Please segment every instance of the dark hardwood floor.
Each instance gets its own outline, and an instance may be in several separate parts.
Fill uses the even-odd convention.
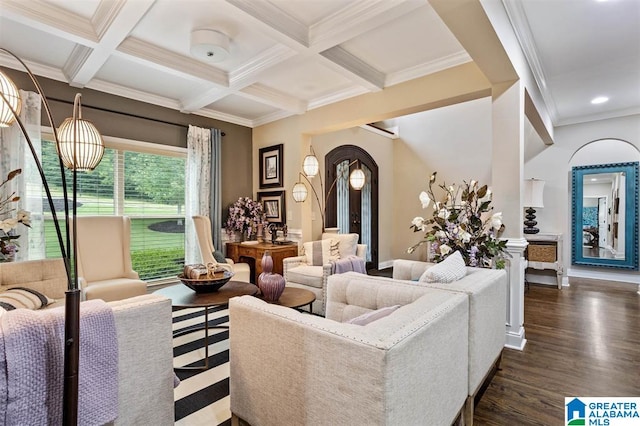
[[[602,281],[572,279],[571,286],[560,291],[551,286],[531,285],[525,294],[525,326],[527,343],[523,351],[505,349],[501,367],[486,389],[475,409],[474,425],[564,425],[564,396],[640,396],[640,297],[635,286]]]

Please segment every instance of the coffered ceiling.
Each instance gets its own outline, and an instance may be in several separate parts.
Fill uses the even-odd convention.
[[[252,127],[358,95],[375,91],[472,60],[426,0],[33,0],[0,0],[0,45],[23,58],[37,75],[166,107]],[[504,5],[516,27],[556,124],[604,114],[628,113],[640,108],[640,0],[611,0],[602,5],[594,0],[504,0]],[[190,54],[190,36],[193,29],[211,28],[230,37],[229,57],[217,63]],[[582,107],[589,97],[610,88],[611,102],[595,110]],[[593,20],[606,18],[607,25],[616,25],[595,41]],[[1,66],[21,69],[7,54],[0,57]],[[605,12],[604,5],[616,12]],[[616,96],[624,97],[617,105]]]

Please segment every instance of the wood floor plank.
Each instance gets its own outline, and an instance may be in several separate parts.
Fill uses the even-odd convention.
[[[523,351],[505,349],[501,369],[495,375],[475,408],[474,423],[478,425],[545,425],[564,424],[564,398],[571,396],[640,396],[640,300],[636,286],[593,280],[572,280],[571,286],[560,291],[550,286],[531,285],[525,296],[525,326],[527,343]]]

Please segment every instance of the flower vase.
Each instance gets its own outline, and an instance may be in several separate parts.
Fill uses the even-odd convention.
[[[272,273],[273,267],[273,259],[269,251],[265,251],[262,258],[261,263],[263,272],[258,276],[258,286],[262,294],[264,300],[268,302],[275,302],[279,299],[283,292],[285,287],[285,281],[281,274]]]

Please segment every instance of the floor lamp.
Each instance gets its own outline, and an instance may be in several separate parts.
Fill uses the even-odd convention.
[[[322,231],[325,232],[325,226],[326,206],[329,196],[336,185],[339,178],[343,176],[349,169],[351,165],[358,163],[358,160],[352,160],[333,181],[321,203],[320,197],[310,179],[319,174],[319,162],[312,147],[311,148],[311,153],[304,158],[303,163],[303,171],[299,173],[299,177],[305,179],[309,184],[314,194],[319,207],[321,211],[322,227]],[[349,174],[349,182],[352,187],[357,190],[361,190],[365,184],[365,175],[362,169],[358,167]],[[294,186],[292,191],[295,202],[303,202],[307,199],[308,191],[306,185],[300,179]],[[324,191],[322,177],[318,176],[320,180],[320,185],[321,193]]]
[[[57,130],[45,95],[35,76],[24,62],[10,51],[0,47],[0,52],[4,52],[17,60],[25,69],[41,97],[43,105],[52,129],[59,160],[65,209],[64,213],[66,236],[66,245],[63,239],[59,221],[45,174],[32,142],[20,117],[21,100],[17,87],[7,75],[0,71],[0,95],[2,99],[0,106],[0,127],[9,127],[14,121],[18,124],[31,152],[43,185],[51,212],[62,256],[64,261],[68,282],[68,289],[65,295],[64,383],[63,404],[63,425],[77,425],[78,401],[79,329],[80,290],[78,285],[77,266],[76,222],[77,176],[78,171],[94,169],[99,163],[104,152],[104,144],[100,134],[92,123],[82,118],[81,107],[81,95],[76,93],[72,118],[67,118]],[[68,195],[64,167],[72,170],[73,181],[72,186],[72,212],[73,242],[70,241]]]

